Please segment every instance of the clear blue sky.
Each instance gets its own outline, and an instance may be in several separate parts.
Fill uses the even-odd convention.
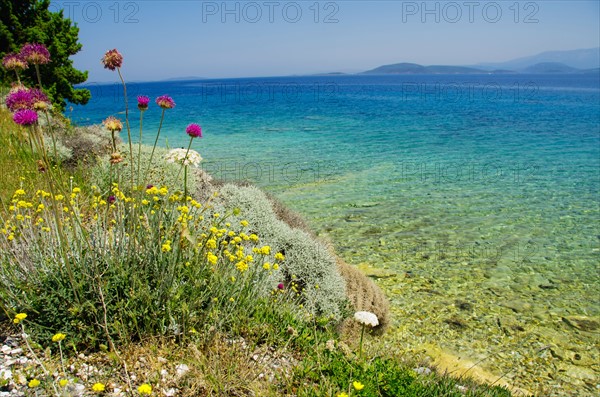
[[[73,57],[76,68],[90,71],[89,82],[114,81],[115,76],[101,67],[100,59],[106,50],[117,48],[125,57],[123,72],[127,80],[156,80],[182,76],[223,77],[271,76],[339,71],[356,72],[396,62],[413,62],[428,65],[434,64],[467,65],[483,62],[503,61],[551,50],[590,48],[600,46],[600,4],[599,0],[477,1],[473,0],[445,1],[311,1],[260,0],[254,1],[178,1],[156,0],[128,1],[67,1],[52,1],[51,10],[65,9],[65,14],[78,24],[83,51]]]

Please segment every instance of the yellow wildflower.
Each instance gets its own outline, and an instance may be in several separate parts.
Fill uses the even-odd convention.
[[[279,266],[276,262],[274,265],[273,263],[273,268],[274,270],[278,270],[279,268]]]
[[[171,250],[171,240],[166,240],[166,241],[162,246],[162,252],[170,252]]]
[[[25,313],[20,313],[16,314],[14,319],[13,322],[14,324],[18,324],[19,323],[27,317],[27,314]]]
[[[265,262],[263,265],[263,269],[268,270],[270,269],[270,264],[269,262]]]
[[[99,393],[104,391],[105,389],[105,385],[101,383],[96,383],[92,386],[92,390],[95,392]]]
[[[218,257],[212,253],[210,251],[207,255],[208,262],[213,265],[215,265],[217,263],[218,259]]]
[[[337,393],[336,397],[348,397],[348,394],[344,392],[342,392],[338,394]]]
[[[353,383],[353,387],[358,391],[362,390],[364,387],[364,386],[361,382],[357,381],[354,381]]]
[[[142,384],[142,385],[138,387],[138,393],[141,395],[150,395],[152,392],[152,387],[148,384]]]
[[[15,191],[14,196],[26,195],[24,194],[26,194],[24,190],[23,189],[19,189]]]
[[[279,261],[283,261],[285,258],[285,256],[280,252],[279,252],[275,254],[275,259]]]
[[[217,245],[216,242],[216,240],[212,239],[208,239],[206,243],[206,247],[209,249],[215,249]]]
[[[52,341],[55,342],[59,342],[65,339],[66,335],[62,333],[57,333],[52,337]]]
[[[29,387],[32,388],[38,387],[40,385],[40,381],[36,379],[32,379],[28,384]]]
[[[257,242],[259,239],[257,235],[255,234],[251,234],[249,237],[249,239],[255,242]]]
[[[243,261],[240,261],[236,263],[236,268],[241,272],[243,272],[247,270],[248,269],[248,265],[247,262]]]
[[[270,246],[264,246],[260,249],[261,253],[261,254],[265,255],[269,255],[271,250]]]
[[[58,382],[61,387],[65,387],[68,383],[68,380],[66,379],[62,379]]]
[[[249,225],[248,221],[244,220],[243,220],[241,221],[240,222],[241,226],[246,227]]]

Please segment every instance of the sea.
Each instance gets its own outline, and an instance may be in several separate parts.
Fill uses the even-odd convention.
[[[486,75],[339,75],[169,81],[127,84],[133,135],[137,135],[137,94],[151,97],[150,109],[144,114],[144,143],[152,145],[162,114],[152,100],[163,94],[173,97],[177,107],[165,111],[159,146],[187,147],[186,125],[201,124],[204,136],[191,146],[203,156],[202,167],[214,177],[232,182],[249,181],[272,193],[307,219],[319,236],[333,244],[340,256],[372,277],[390,299],[394,325],[384,338],[388,347],[427,363],[437,352],[471,362],[501,380],[543,396],[596,396],[600,391],[600,82],[599,74],[548,75],[494,74]],[[110,115],[123,118],[123,90],[116,78],[113,84],[87,84],[93,97],[86,106],[73,106],[65,112],[78,125],[97,124]]]

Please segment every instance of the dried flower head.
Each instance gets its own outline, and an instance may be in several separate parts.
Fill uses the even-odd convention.
[[[37,43],[28,43],[23,46],[21,50],[20,55],[26,62],[33,64],[45,64],[50,62],[50,54],[48,50],[45,45]]]
[[[24,126],[27,126],[35,124],[37,122],[38,118],[37,112],[33,110],[29,109],[21,109],[13,114],[13,121],[17,124]]]
[[[358,322],[364,325],[368,325],[372,327],[378,326],[379,322],[377,317],[374,313],[363,311],[359,311],[354,314],[354,319]]]
[[[117,153],[112,153],[109,162],[112,164],[117,164],[123,161],[124,161],[124,159],[120,153],[116,152]]]
[[[23,70],[28,68],[27,61],[19,54],[10,53],[4,56],[2,63],[4,68],[8,70]]]
[[[175,103],[173,99],[170,96],[166,95],[161,95],[163,96],[159,96],[156,100],[156,102],[161,108],[166,109],[170,109],[175,107]]]
[[[123,126],[122,122],[118,119],[112,116],[109,117],[103,121],[104,126],[110,131],[113,132],[119,132],[122,130]]]
[[[123,57],[116,48],[111,50],[107,51],[101,60],[105,68],[113,71],[117,68],[122,67]]]
[[[148,109],[149,99],[149,97],[147,96],[139,96],[137,97],[138,103],[138,108],[140,111],[144,111]]]
[[[198,124],[192,123],[187,126],[186,131],[186,132],[190,137],[195,138],[201,138],[202,136],[202,130],[200,126]]]
[[[186,149],[176,148],[178,149],[173,149],[168,152],[165,158],[168,163],[176,163],[186,165],[192,165],[198,167],[202,159],[201,155],[197,152],[193,150],[186,151]]]

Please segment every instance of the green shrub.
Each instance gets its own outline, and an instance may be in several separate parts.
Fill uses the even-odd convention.
[[[285,288],[294,289],[301,295],[305,309],[312,314],[340,319],[346,300],[345,282],[338,271],[335,258],[324,245],[318,242],[307,233],[301,230],[291,228],[284,222],[278,219],[268,198],[260,189],[252,186],[241,187],[229,184],[222,187],[219,191],[222,207],[227,208],[236,207],[240,208],[243,215],[249,222],[253,232],[261,236],[261,242],[272,247],[275,252],[282,252],[285,256],[285,261],[282,267],[285,281]]]
[[[107,193],[96,189],[89,201],[77,186],[66,196],[39,191],[33,195],[21,190],[16,192],[6,215],[1,217],[0,262],[4,272],[0,276],[0,304],[9,315],[19,312],[28,313],[28,327],[43,340],[58,332],[68,333],[70,342],[79,346],[94,347],[114,341],[138,340],[151,335],[167,335],[181,339],[210,329],[223,330],[252,315],[277,288],[278,272],[263,264],[276,262],[240,222],[230,224],[226,213],[216,214],[208,203],[201,204],[191,199],[184,201],[179,192],[169,192],[166,187],[153,187],[127,195],[116,185]]]

